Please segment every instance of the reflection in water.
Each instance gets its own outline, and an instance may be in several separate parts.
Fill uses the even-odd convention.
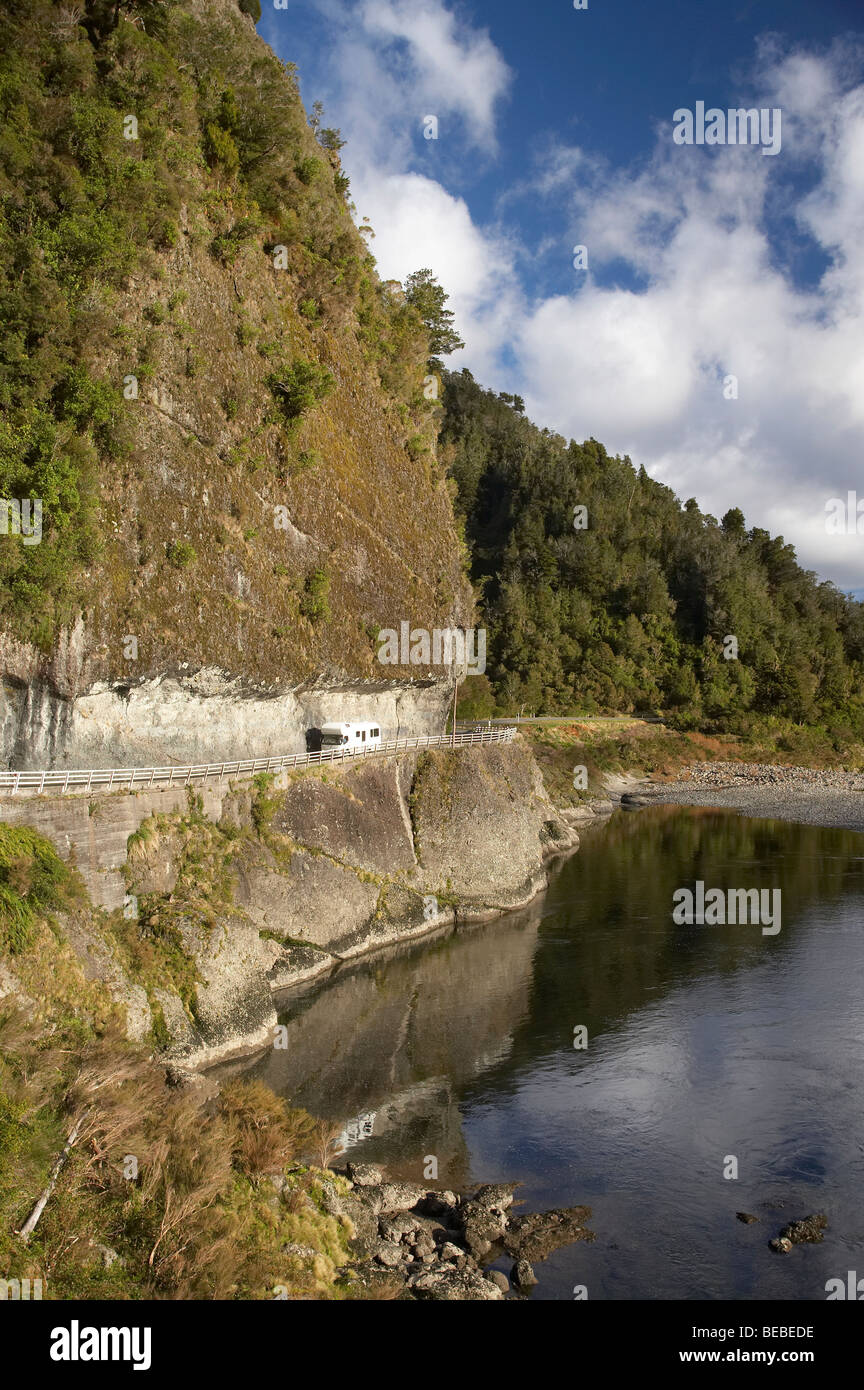
[[[481,1072],[502,1066],[511,1051],[514,1031],[527,1021],[540,912],[514,914],[498,922],[496,933],[480,929],[375,955],[293,1002],[279,1018],[287,1030],[287,1046],[255,1061],[254,1073],[294,1102],[343,1126],[357,1151],[360,1118],[374,1111],[374,1137],[369,1141],[377,1152],[383,1142],[396,1167],[419,1178],[424,1154],[435,1155],[447,1182],[457,1187],[472,1180],[461,1124],[460,1093]],[[411,1152],[404,1170],[400,1161]]]
[[[704,809],[657,807],[629,815],[620,812],[557,871],[546,895],[530,908],[487,925],[360,963],[285,1005],[289,1045],[245,1066],[294,1101],[341,1124],[354,1157],[382,1161],[402,1177],[420,1179],[426,1155],[435,1155],[442,1185],[521,1179],[529,1207],[591,1203],[598,1241],[563,1249],[538,1268],[537,1298],[570,1298],[574,1284],[585,1283],[591,1298],[825,1298],[824,1281],[864,1265],[864,1222],[858,1200],[864,1168],[864,1124],[860,1086],[864,1048],[864,839],[854,832],[761,821]],[[782,932],[764,937],[758,926],[678,926],[671,920],[672,893],[701,880],[711,887],[782,889]],[[830,1225],[823,1244],[775,1256],[766,1243],[787,1220],[825,1209]],[[573,1049],[575,1026],[588,1028],[588,1049]],[[756,1213],[761,1223],[746,1226],[734,1220],[737,1209]],[[738,1181],[722,1177],[728,1156],[738,1159]]]

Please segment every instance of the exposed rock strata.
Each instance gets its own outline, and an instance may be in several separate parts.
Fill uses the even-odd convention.
[[[149,679],[94,683],[81,690],[68,689],[27,670],[25,663],[20,675],[7,669],[0,698],[0,766],[16,769],[172,766],[195,763],[215,763],[306,752],[306,731],[332,720],[377,720],[385,738],[441,732],[451,688],[441,680],[425,679],[409,683],[389,681],[315,681],[293,686],[267,686],[241,680],[215,668],[186,673],[181,669]],[[0,637],[0,664],[4,643]]]
[[[184,1004],[166,980],[145,994],[103,944],[111,935],[98,926],[72,943],[87,972],[109,972],[114,998],[126,1005],[129,1034],[141,1039],[154,1022],[187,1064],[202,1065],[267,1042],[275,1025],[274,993],[330,971],[352,956],[522,906],[546,885],[546,861],[579,845],[577,831],[551,806],[530,751],[518,740],[512,745],[426,752],[282,775],[270,784],[216,782],[198,795],[180,788],[98,797],[8,798],[0,803],[0,820],[33,825],[77,865],[97,906],[138,921],[134,932],[168,931],[194,977],[194,1002]]]

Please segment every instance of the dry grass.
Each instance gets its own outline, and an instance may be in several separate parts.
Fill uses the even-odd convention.
[[[224,1086],[220,1099],[220,1112],[228,1122],[233,1138],[232,1149],[235,1166],[255,1183],[267,1174],[277,1173],[302,1153],[315,1133],[315,1124],[305,1111],[291,1109],[262,1082],[247,1082],[235,1081]]]

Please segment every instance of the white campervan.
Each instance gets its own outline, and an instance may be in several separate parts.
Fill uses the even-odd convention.
[[[347,754],[361,752],[371,748],[378,748],[381,743],[381,727],[375,722],[345,722],[343,723],[326,723],[321,726],[321,745],[322,751],[339,748]]]

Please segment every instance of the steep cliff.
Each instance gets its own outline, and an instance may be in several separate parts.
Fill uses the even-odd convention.
[[[313,131],[303,110],[293,69],[277,59],[233,0],[138,0],[118,5],[10,1],[0,19],[0,198],[0,406],[0,496],[42,503],[41,538],[0,534],[0,668],[3,674],[3,761],[15,763],[150,762],[170,728],[169,761],[220,755],[228,739],[249,749],[258,729],[267,748],[281,727],[294,747],[310,711],[300,698],[312,691],[350,692],[356,707],[392,726],[395,696],[389,678],[441,681],[442,670],[381,668],[376,658],[378,630],[406,620],[428,629],[471,621],[472,601],[446,479],[435,457],[437,407],[424,383],[428,350],[422,321],[395,287],[380,283],[364,239],[352,221],[334,133]],[[440,724],[446,692],[427,700],[428,720]]]
[[[199,796],[179,788],[135,794],[0,801],[0,860],[7,843],[15,875],[32,873],[15,850],[16,836],[59,854],[79,871],[81,888],[72,906],[62,899],[53,929],[64,951],[87,978],[105,981],[133,1036],[146,1037],[199,1064],[268,1041],[275,1023],[274,994],[371,949],[390,946],[434,930],[486,918],[526,903],[545,885],[546,859],[578,845],[578,835],[554,810],[529,750],[519,740],[513,745],[410,753],[360,766],[328,766],[235,784],[215,783]],[[5,951],[8,969],[29,995],[40,970],[26,943],[18,949],[10,938]],[[0,995],[17,986],[0,981]],[[0,861],[0,890],[7,879]],[[95,906],[85,906],[84,888]],[[0,931],[6,918],[0,901]]]

